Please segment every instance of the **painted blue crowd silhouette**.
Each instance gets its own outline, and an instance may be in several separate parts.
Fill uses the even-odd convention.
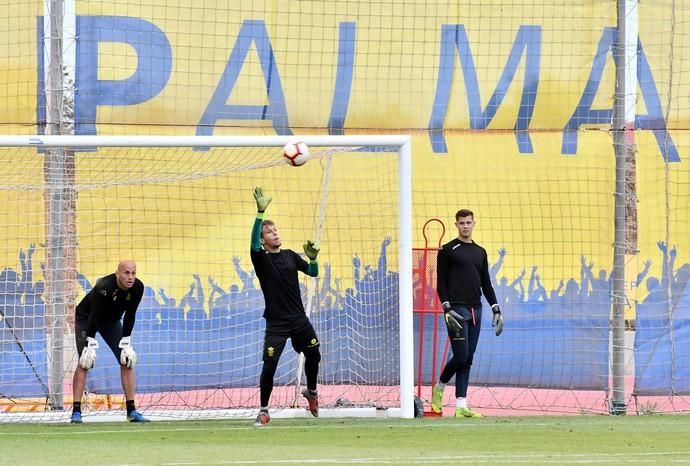
[[[137,373],[138,390],[144,392],[206,388],[256,386],[261,368],[261,350],[263,342],[263,296],[252,267],[243,268],[241,256],[231,257],[236,277],[226,290],[217,278],[192,274],[187,292],[178,298],[163,288],[147,284],[139,307],[133,336],[137,351],[141,355]],[[311,318],[324,347],[320,376],[330,381],[348,383],[390,383],[399,377],[397,362],[391,363],[388,354],[398,343],[398,274],[387,269],[387,250],[392,238],[386,237],[382,241],[376,265],[364,264],[357,255],[352,258],[352,287],[342,288],[343,277],[333,277],[331,264],[322,262],[313,297],[309,300],[306,286],[302,285],[304,303],[311,302]],[[44,281],[33,281],[31,257],[36,248],[32,245],[27,253],[20,251],[21,274],[8,267],[0,277],[0,310],[2,314],[2,352],[0,356],[0,397],[45,395],[47,375],[47,336],[43,319],[46,311],[43,299]],[[121,390],[115,361],[102,341],[98,361],[88,380],[88,390],[99,393],[112,393]],[[275,382],[284,383],[294,378],[295,353],[287,349],[282,359]],[[77,282],[85,294],[91,290],[95,280],[77,272]]]
[[[607,390],[609,381],[609,341],[612,283],[611,273],[603,268],[597,268],[584,254],[580,258],[580,276],[561,279],[553,289],[547,289],[542,282],[538,266],[523,269],[513,277],[500,274],[509,252],[504,248],[499,248],[495,262],[490,265],[490,272],[498,300],[506,319],[506,331],[498,338],[491,338],[491,332],[483,332],[479,350],[475,355],[471,383],[478,385]],[[635,333],[635,392],[640,395],[690,393],[690,352],[680,349],[690,347],[690,264],[676,265],[677,249],[660,240],[657,244],[660,253],[661,277],[649,276],[653,260],[645,260],[640,271],[626,286],[644,289],[647,294],[636,304]],[[441,315],[419,312],[415,317],[415,344],[423,348],[421,366],[416,352],[415,368],[421,368],[422,374],[417,376],[425,383],[433,383],[438,374],[432,373],[434,367],[438,371],[448,353],[443,322]],[[414,301],[416,310],[438,310],[440,306],[435,288],[436,251],[415,250]],[[484,301],[482,327],[490,326],[490,313]],[[421,320],[425,323],[420,337]],[[438,360],[431,360],[435,353]]]
[[[45,312],[45,304],[43,300],[44,282],[40,280],[34,282],[33,263],[33,255],[35,251],[35,245],[31,244],[27,250],[20,249],[19,260],[21,269],[19,273],[10,267],[4,268],[0,273],[0,311],[7,326],[13,328],[18,332],[23,332],[32,329],[43,328],[43,320]]]
[[[600,305],[609,306],[612,287],[611,275],[604,269],[600,269],[595,277],[593,263],[588,261],[586,256],[580,256],[581,268],[579,281],[574,278],[562,279],[556,288],[548,290],[543,285],[536,265],[531,267],[529,279],[526,278],[526,269],[522,269],[515,277],[498,276],[507,254],[506,248],[500,248],[497,252],[498,258],[496,262],[490,265],[490,273],[499,304],[508,309],[525,305],[529,307],[540,304],[575,305]],[[666,284],[670,280],[673,284],[673,296],[680,296],[690,276],[690,263],[679,269],[671,279],[665,267],[661,280],[651,276],[646,282],[648,294],[644,301],[666,302]],[[427,270],[426,287],[421,282],[421,273],[416,273],[414,282],[415,296],[415,307],[439,308],[435,287],[435,262]],[[644,261],[644,267],[630,286],[637,288],[642,284],[650,269],[652,260]],[[663,252],[667,248],[663,242],[658,242],[659,247]],[[427,259],[436,261],[435,253]],[[420,269],[424,267],[418,261],[417,268]],[[673,259],[668,267],[673,267]],[[673,248],[672,258],[676,256]],[[421,254],[417,258],[421,262]]]
[[[506,316],[506,332],[498,339],[485,332],[475,360],[474,384],[591,389],[608,388],[611,273],[581,256],[580,277],[563,278],[554,289],[545,289],[537,265],[524,269],[512,277],[501,274],[510,252],[501,247],[490,269],[497,296]],[[261,365],[261,347],[263,340],[263,297],[252,267],[243,267],[243,258],[235,255],[231,259],[236,276],[226,289],[219,278],[194,274],[190,278],[188,291],[179,298],[160,287],[147,285],[137,316],[134,338],[141,360],[136,380],[141,392],[229,386],[257,386]],[[304,302],[311,302],[312,321],[323,344],[321,379],[334,383],[389,384],[398,380],[398,273],[388,270],[387,259],[391,238],[382,239],[377,264],[364,264],[356,254],[352,259],[352,277],[334,277],[330,263],[323,261],[312,299],[308,299],[306,286],[303,290]],[[690,263],[676,267],[677,250],[659,241],[661,277],[649,276],[653,260],[646,260],[632,286],[646,286],[647,296],[637,305],[636,334],[636,389],[639,394],[666,392],[672,380],[676,394],[689,389],[687,356],[677,351],[672,359],[670,346],[687,348],[690,337],[688,324]],[[44,281],[34,277],[33,244],[18,253],[20,272],[8,267],[0,272],[0,309],[2,321],[0,340],[0,396],[10,397],[45,394],[47,380]],[[415,313],[415,345],[422,345],[422,380],[431,384],[431,349],[435,336],[438,358],[444,357],[445,329],[434,318]],[[435,289],[435,254],[428,258],[426,273],[421,273],[420,257],[414,265],[414,309],[439,309]],[[89,391],[108,393],[120,391],[116,362],[102,343],[98,363],[89,379]],[[281,360],[277,383],[286,383],[294,378],[295,353],[287,350]],[[86,294],[97,276],[90,279],[79,273],[76,280]],[[482,326],[490,325],[489,312],[483,313]],[[674,317],[669,319],[669,300],[673,305]],[[424,322],[423,341],[419,341],[422,318]],[[344,280],[354,286],[343,289]]]

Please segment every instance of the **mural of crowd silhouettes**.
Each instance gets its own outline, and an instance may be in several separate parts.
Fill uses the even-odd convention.
[[[564,277],[554,289],[545,289],[537,265],[527,267],[511,278],[501,273],[510,252],[501,247],[489,268],[496,292],[506,316],[506,330],[500,339],[481,338],[482,351],[477,352],[473,383],[503,385],[604,389],[608,386],[608,342],[611,282],[610,271],[596,267],[583,254],[579,277]],[[169,291],[147,282],[144,270],[140,274],[147,286],[137,314],[134,341],[142,360],[137,382],[143,392],[226,386],[257,386],[259,373],[263,330],[263,297],[253,270],[244,268],[242,256],[230,257],[236,275],[227,289],[219,284],[229,278],[191,275],[187,292],[181,296],[171,296]],[[312,300],[312,320],[324,345],[321,379],[334,383],[388,384],[398,380],[399,363],[389,356],[397,352],[399,330],[398,309],[398,273],[388,269],[387,260],[391,237],[382,239],[377,264],[365,264],[356,254],[352,258],[352,277],[333,277],[331,264],[323,261]],[[0,356],[0,396],[11,397],[44,394],[47,380],[44,281],[36,277],[33,266],[34,243],[19,251],[20,272],[8,266],[0,274],[1,349]],[[676,266],[677,250],[659,241],[661,277],[649,276],[653,260],[645,260],[633,286],[646,286],[647,295],[637,306],[638,351],[649,345],[650,358],[636,358],[647,366],[637,368],[639,374],[647,374],[663,355],[664,344],[651,347],[666,335],[661,319],[668,318],[668,296],[675,307],[690,308],[690,292],[685,290],[690,274],[690,264]],[[422,380],[432,382],[430,348],[437,339],[437,357],[443,358],[445,338],[433,338],[446,330],[431,318],[415,314],[415,345],[426,346],[424,352],[415,351],[415,358],[423,357]],[[424,274],[421,256],[415,253],[413,302],[415,309],[439,309],[435,288],[435,254],[430,254]],[[116,362],[105,349],[101,354],[90,380],[90,392],[117,392],[120,384],[112,370]],[[286,350],[275,383],[286,383],[294,376],[295,354]],[[77,274],[77,281],[85,294],[92,288],[95,278]],[[679,373],[672,365],[649,390],[662,390],[666,372]],[[424,342],[417,341],[424,321]],[[343,290],[343,281],[354,285]],[[304,302],[309,302],[303,284]]]

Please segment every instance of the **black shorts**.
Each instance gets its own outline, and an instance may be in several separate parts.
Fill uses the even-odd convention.
[[[109,347],[117,359],[119,364],[121,350],[119,347],[119,343],[123,333],[122,321],[118,320],[110,323],[98,326],[97,331]],[[88,318],[76,316],[75,327],[75,338],[77,349],[77,354],[80,355],[87,343]]]
[[[310,348],[318,348],[320,344],[317,337],[314,329],[310,322],[306,326],[302,325],[298,328],[287,333],[272,333],[267,331],[264,339],[263,356],[263,360],[279,359],[285,347],[288,338],[291,339],[293,348],[297,353],[301,353]]]

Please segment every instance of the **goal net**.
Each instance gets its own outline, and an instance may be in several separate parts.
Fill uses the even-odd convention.
[[[259,405],[259,380],[264,332],[263,297],[249,257],[250,235],[256,212],[252,189],[260,185],[273,199],[266,217],[276,222],[284,247],[302,254],[302,244],[309,238],[320,244],[318,279],[301,275],[303,302],[321,342],[322,357],[318,381],[323,415],[349,416],[372,415],[412,416],[411,213],[409,141],[404,136],[300,137],[311,148],[312,158],[304,167],[292,167],[282,162],[282,146],[294,137],[59,137],[2,137],[0,159],[4,166],[19,167],[0,175],[2,242],[0,353],[1,421],[67,420],[73,399],[71,381],[77,362],[74,333],[74,307],[100,277],[113,273],[120,259],[133,258],[146,291],[136,314],[132,343],[140,358],[136,368],[137,404],[144,413],[154,419],[252,416]],[[124,404],[118,362],[99,335],[100,347],[95,368],[88,372],[83,408],[87,422],[123,415]],[[270,404],[273,416],[303,416],[306,404],[299,394],[305,381],[299,358],[288,343],[280,361]]]

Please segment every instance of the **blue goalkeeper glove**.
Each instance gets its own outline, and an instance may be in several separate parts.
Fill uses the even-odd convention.
[[[458,313],[453,310],[449,302],[445,301],[442,305],[444,312],[444,318],[448,329],[456,333],[460,333],[463,330],[462,323],[465,320]]]
[[[499,306],[500,305],[496,304],[492,306],[493,316],[492,325],[495,329],[495,335],[498,336],[502,333],[504,325],[504,320]]]

